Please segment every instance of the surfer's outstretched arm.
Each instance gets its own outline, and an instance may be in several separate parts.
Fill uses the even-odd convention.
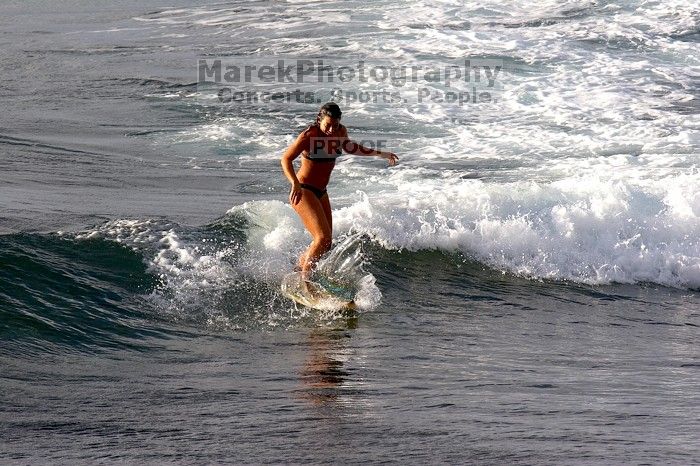
[[[349,154],[361,156],[378,156],[387,160],[390,166],[392,166],[396,164],[398,160],[398,156],[391,152],[376,150],[365,147],[360,144],[353,141],[347,136],[347,131],[344,127],[344,138],[342,144],[343,150]]]

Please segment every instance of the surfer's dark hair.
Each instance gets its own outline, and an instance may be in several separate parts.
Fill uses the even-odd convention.
[[[315,121],[314,126],[319,126],[322,118],[327,115],[333,118],[337,119],[341,119],[342,113],[340,108],[337,103],[333,102],[326,102],[320,109],[317,116]]]

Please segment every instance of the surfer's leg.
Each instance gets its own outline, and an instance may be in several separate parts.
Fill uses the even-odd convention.
[[[293,207],[300,217],[306,228],[312,236],[312,243],[300,259],[300,264],[303,274],[307,277],[319,258],[330,249],[332,238],[332,232],[321,203],[313,193],[307,190],[302,190],[302,195],[300,201]]]
[[[329,226],[329,230],[331,231],[331,238],[332,236],[332,218],[331,207],[328,194],[324,192],[324,195],[320,199],[321,204],[327,221]]]
[[[324,215],[328,224],[329,232],[329,237],[332,238],[332,219],[331,208],[327,192],[324,192],[322,196],[315,195],[320,201]],[[301,255],[299,260],[298,271],[304,271],[304,263],[306,262],[308,254],[311,248],[311,247]],[[331,248],[331,243],[329,243],[327,248],[321,255]],[[308,277],[308,273],[306,276]]]

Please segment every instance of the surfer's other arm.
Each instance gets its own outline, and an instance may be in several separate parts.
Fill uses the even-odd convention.
[[[377,150],[366,147],[348,138],[347,131],[343,126],[343,134],[344,138],[342,145],[343,150],[349,154],[361,156],[377,156],[386,159],[391,166],[395,165],[398,160],[398,156],[391,152]]]
[[[293,143],[286,150],[281,159],[281,164],[283,172],[292,185],[289,197],[290,203],[294,205],[298,202],[301,197],[301,190],[300,183],[293,168],[293,160],[297,158],[304,150],[308,150],[310,141],[310,130],[308,129],[299,134],[299,135]]]

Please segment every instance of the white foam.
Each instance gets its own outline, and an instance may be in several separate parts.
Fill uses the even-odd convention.
[[[337,236],[354,230],[365,232],[387,248],[458,250],[497,268],[531,277],[573,280],[586,283],[649,282],[697,289],[700,263],[698,213],[700,134],[697,94],[700,60],[696,42],[677,39],[700,29],[697,5],[680,0],[611,4],[573,0],[548,0],[534,5],[508,0],[467,3],[455,0],[432,2],[416,0],[395,4],[366,2],[358,19],[345,13],[346,5],[337,2],[286,4],[283,9],[252,6],[239,13],[230,8],[200,7],[165,11],[138,20],[226,35],[259,54],[295,57],[326,56],[405,65],[442,66],[455,59],[486,56],[504,60],[498,103],[458,105],[429,101],[392,105],[361,102],[340,103],[351,136],[386,137],[390,149],[402,158],[398,167],[388,170],[381,160],[346,156],[338,163],[330,187]],[[291,110],[284,120],[237,115],[214,119],[176,135],[164,134],[169,142],[235,149],[238,159],[254,164],[278,158],[302,125],[316,115],[311,105],[307,115]],[[283,269],[310,241],[292,210],[283,203],[253,202],[232,208],[231,213],[255,220],[247,238],[251,258],[260,257],[262,269],[256,272],[251,264],[249,273],[265,275]],[[329,39],[327,27],[334,19],[364,29],[361,42],[351,35]],[[406,83],[401,92],[413,95],[422,87],[435,91],[446,90],[444,83]],[[345,91],[373,90],[369,83],[349,82]],[[296,18],[284,32],[278,29],[279,14]],[[469,84],[456,82],[449,87],[458,91],[468,90]],[[315,89],[320,95],[336,85],[329,84]],[[242,29],[242,21],[255,26]],[[315,22],[304,21],[312,13]]]
[[[339,230],[354,230],[369,234],[385,247],[394,249],[459,251],[502,270],[530,277],[570,280],[592,284],[651,282],[680,287],[698,287],[700,275],[700,200],[697,176],[676,176],[659,183],[619,180],[601,177],[572,177],[549,183],[523,181],[497,184],[473,180],[440,180],[440,184],[414,189],[405,181],[398,181],[396,193],[377,197],[360,192],[361,198],[334,212],[334,223]]]

